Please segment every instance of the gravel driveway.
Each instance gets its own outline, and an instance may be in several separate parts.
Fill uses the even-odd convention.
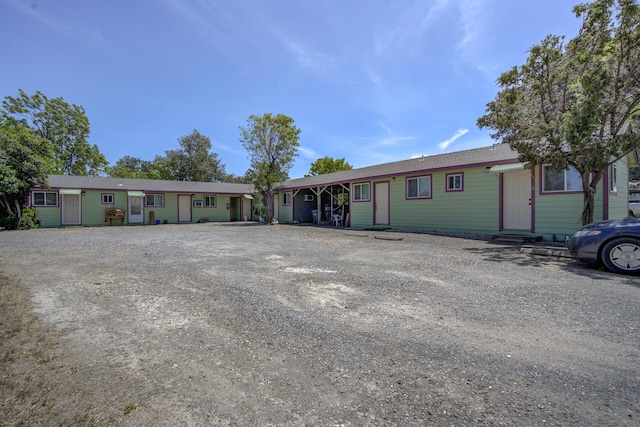
[[[420,234],[341,230],[301,226],[208,223],[204,224],[131,227],[77,228],[0,233],[0,424],[5,425],[318,425],[403,425],[501,425],[640,426],[640,279],[610,274],[577,261],[524,254],[517,247],[496,245],[484,241]]]

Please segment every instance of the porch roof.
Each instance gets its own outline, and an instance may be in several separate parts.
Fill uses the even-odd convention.
[[[471,167],[493,166],[510,163],[518,162],[518,153],[510,148],[507,144],[496,144],[492,146],[456,152],[422,157],[372,166],[320,175],[288,180],[282,184],[281,189],[313,187],[345,183],[383,177],[408,175],[431,172],[441,170],[460,170]]]

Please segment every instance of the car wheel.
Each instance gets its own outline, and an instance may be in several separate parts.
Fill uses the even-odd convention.
[[[602,254],[602,262],[608,269],[616,273],[625,274],[640,274],[640,239],[630,238],[618,238],[609,242],[603,247]]]

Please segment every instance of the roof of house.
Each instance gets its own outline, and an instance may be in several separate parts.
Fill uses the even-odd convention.
[[[289,180],[285,181],[281,188],[295,188],[337,184],[388,176],[409,175],[444,170],[462,169],[470,167],[489,166],[518,162],[518,153],[510,148],[507,144],[496,144],[492,146],[443,154],[427,156],[389,163],[349,170]]]
[[[253,186],[248,184],[205,182],[179,181],[116,178],[89,176],[49,175],[48,180],[49,188],[58,189],[111,190],[134,191],[174,193],[207,193],[230,194],[249,194],[253,193]]]

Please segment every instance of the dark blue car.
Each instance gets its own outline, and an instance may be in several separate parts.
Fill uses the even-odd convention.
[[[571,254],[581,260],[603,264],[606,268],[616,273],[636,275],[640,273],[640,218],[625,218],[627,219],[612,220],[594,223],[584,226],[571,237],[567,245]]]

